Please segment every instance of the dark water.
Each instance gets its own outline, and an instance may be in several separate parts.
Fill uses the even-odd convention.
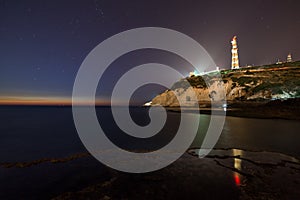
[[[62,158],[78,153],[87,152],[80,140],[77,134],[73,121],[71,107],[0,107],[0,163],[27,162],[43,158]],[[8,168],[0,167],[0,199],[16,198],[21,196],[25,198],[37,197],[49,198],[65,191],[75,190],[103,179],[106,179],[109,169],[91,157],[59,164],[44,163],[34,166],[26,168],[15,168],[17,167]],[[300,140],[300,121],[272,119],[253,119],[247,118],[227,117],[223,131],[215,148],[235,148],[249,150],[261,150],[284,153],[300,158],[300,148],[299,144]],[[123,148],[130,150],[145,148],[149,150],[157,149],[165,145],[173,138],[178,126],[179,120],[179,113],[168,113],[168,120],[166,125],[158,135],[149,140],[134,139],[123,134],[121,132],[112,121],[111,115],[108,107],[99,107],[96,112],[101,115],[99,120],[104,129],[110,133],[109,138]],[[150,120],[146,114],[148,108],[132,108],[131,114],[137,124],[146,125]],[[209,115],[201,115],[202,122],[209,121]],[[198,143],[196,138],[194,145]]]
[[[226,122],[222,132],[222,134],[215,148],[235,148],[258,151],[264,151],[277,152],[294,156],[300,159],[300,148],[299,144],[300,140],[300,121],[294,120],[268,119],[254,119],[248,118],[230,117],[226,117]]]

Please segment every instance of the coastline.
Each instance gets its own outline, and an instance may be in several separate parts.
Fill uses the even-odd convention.
[[[296,99],[279,100],[267,101],[228,101],[225,110],[227,116],[238,117],[250,118],[267,119],[277,119],[296,120],[300,120],[300,98]],[[220,108],[211,108],[210,102],[201,102],[201,105],[205,105],[199,108],[193,107],[186,107],[182,108],[178,107],[165,107],[168,111],[173,112],[179,112],[196,113],[200,112],[200,114],[211,114],[212,109],[214,110],[217,115],[219,111],[221,115],[224,114],[224,108],[220,107]]]

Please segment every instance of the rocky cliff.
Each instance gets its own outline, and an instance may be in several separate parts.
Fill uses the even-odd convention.
[[[251,100],[261,100],[284,99],[300,97],[300,61],[297,62],[285,63],[277,65],[269,65],[243,68],[236,70],[222,70],[218,72],[213,72],[205,74],[201,76],[194,76],[182,79],[175,83],[170,90],[167,90],[155,97],[152,101],[152,105],[173,106],[179,106],[178,100],[183,103],[184,106],[193,106],[202,101],[219,101],[225,96],[217,93],[221,88],[226,91],[226,101]],[[224,80],[222,84],[220,84],[220,80]],[[221,79],[216,77],[221,75]]]

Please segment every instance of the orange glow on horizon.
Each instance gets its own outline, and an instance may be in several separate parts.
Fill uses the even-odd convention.
[[[72,104],[72,98],[64,97],[0,97],[0,105],[33,105],[31,106],[37,105],[62,106],[71,106]],[[104,105],[108,105],[111,103],[107,101],[104,101],[96,100],[96,105],[100,105],[99,106]],[[80,102],[75,105],[93,105],[90,101],[82,100]]]

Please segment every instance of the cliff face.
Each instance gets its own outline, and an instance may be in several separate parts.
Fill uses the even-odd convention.
[[[255,67],[244,68],[237,70],[226,70],[220,71],[222,79],[224,83],[220,84],[219,79],[216,78],[216,71],[202,76],[194,76],[183,79],[175,83],[170,90],[168,90],[157,96],[152,101],[152,105],[173,106],[179,106],[178,100],[183,103],[183,106],[192,106],[197,105],[199,101],[218,101],[222,100],[222,95],[217,92],[223,84],[226,94],[226,101],[243,100],[259,100],[264,99],[268,100],[277,99],[283,99],[300,97],[300,61],[296,62],[278,65],[274,65]],[[196,96],[192,95],[195,91]]]

